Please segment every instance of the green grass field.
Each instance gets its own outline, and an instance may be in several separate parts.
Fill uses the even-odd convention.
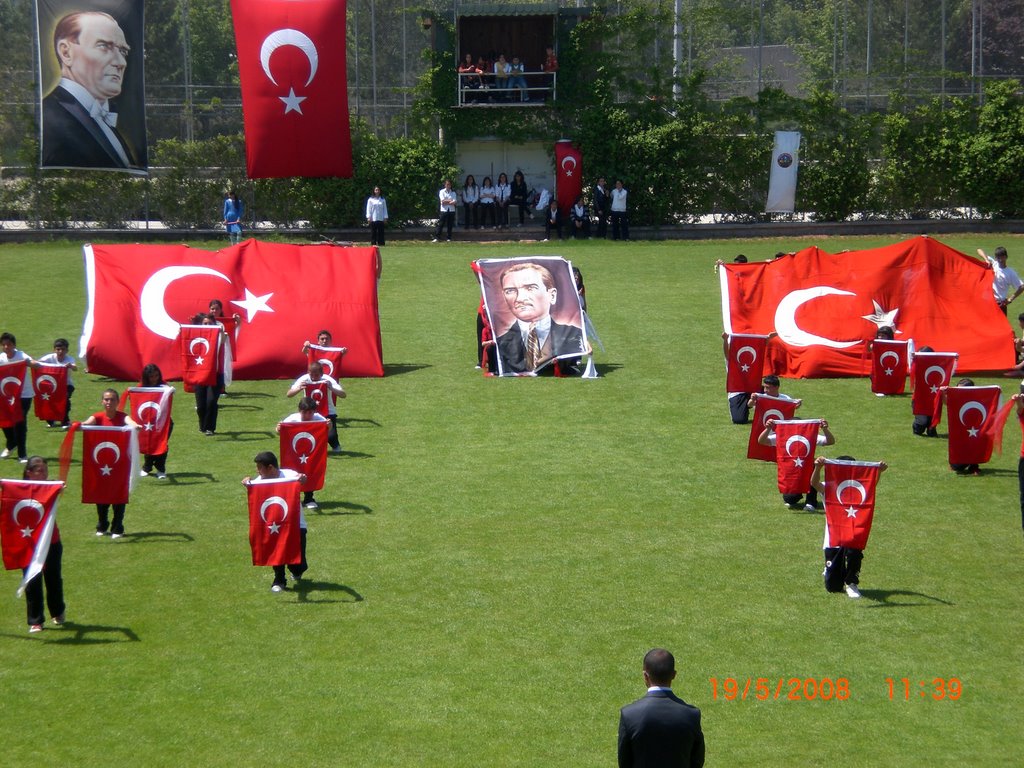
[[[199,436],[189,395],[178,392],[166,483],[142,478],[128,508],[125,540],[96,539],[94,507],[80,504],[80,476],[73,470],[60,509],[68,626],[29,636],[16,571],[0,576],[0,763],[4,766],[614,766],[618,708],[642,694],[640,658],[652,645],[671,648],[678,661],[677,693],[702,709],[709,766],[813,766],[1018,765],[1023,687],[1024,544],[1017,498],[1018,428],[1009,422],[1003,450],[979,477],[957,477],[946,467],[946,441],[912,437],[909,398],[873,398],[865,380],[786,380],[782,391],[804,399],[801,415],[827,417],[839,443],[825,452],[888,461],[861,579],[863,600],[825,593],[821,583],[822,515],[786,510],[775,487],[774,466],[744,459],[748,428],[731,425],[724,393],[719,289],[711,264],[744,251],[753,260],[811,244],[810,240],[713,242],[396,245],[386,247],[380,299],[386,378],[345,380],[343,456],[331,458],[320,512],[309,514],[309,584],[272,595],[270,569],[250,566],[243,477],[256,451],[277,448],[272,425],[295,408],[283,381],[236,382],[222,406],[218,436]],[[563,254],[585,272],[592,318],[606,346],[599,380],[485,379],[475,371],[474,314],[480,294],[468,265],[473,258]],[[78,244],[1,245],[0,322],[32,356],[48,352],[56,335],[78,341],[85,301]],[[789,678],[849,681],[845,699],[788,700]],[[999,235],[943,239],[964,252],[1004,244],[1020,268],[1024,239]],[[79,372],[72,416],[91,414],[108,382]],[[55,458],[61,434],[32,419],[28,449]],[[826,250],[872,247],[900,238],[818,240]],[[959,700],[931,699],[933,678],[961,680]],[[725,679],[753,681],[746,699],[726,700]],[[756,678],[767,678],[771,696],[756,700]],[[20,476],[20,464],[5,459],[0,476]],[[1017,382],[987,378],[1011,395]]]

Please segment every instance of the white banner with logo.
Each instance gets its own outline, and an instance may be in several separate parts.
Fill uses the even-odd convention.
[[[771,165],[768,195],[765,212],[795,212],[795,197],[799,159],[800,133],[795,131],[776,131]]]

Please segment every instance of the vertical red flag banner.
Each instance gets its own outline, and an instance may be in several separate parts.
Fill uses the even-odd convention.
[[[301,537],[299,519],[299,483],[295,478],[254,482],[247,485],[249,520],[249,535],[253,565],[258,566],[297,564],[301,562]]]
[[[311,323],[330,329],[346,343],[345,369],[347,376],[384,376],[377,294],[377,256],[375,248],[348,248],[325,244],[305,245],[266,243],[250,240],[213,253],[180,245],[85,245],[84,250],[88,306],[79,350],[91,373],[127,381],[135,380],[145,363],[158,364],[167,379],[181,378],[181,359],[176,340],[180,325],[207,306],[211,297],[222,298],[227,312],[241,315],[241,336],[258,342],[240,344],[232,366],[235,380],[293,379]]]
[[[948,411],[948,454],[950,464],[981,464],[990,461],[995,441],[995,428],[1002,389],[997,386],[949,387],[944,393]]]
[[[329,416],[329,405],[331,393],[328,386],[327,382],[321,380],[320,382],[308,382],[303,386],[304,396],[312,399],[316,405],[316,412],[325,418]]]
[[[346,50],[346,0],[231,0],[241,82],[247,165],[249,178],[352,176],[352,158],[347,97]]]
[[[221,328],[216,325],[182,325],[177,339],[181,358],[180,365],[185,391],[192,392],[196,386],[214,386],[217,382],[218,366],[221,349]]]
[[[565,218],[569,217],[570,210],[582,192],[582,156],[580,150],[574,146],[571,140],[563,139],[555,143],[555,160],[556,164],[555,193],[561,215]]]
[[[110,427],[82,426],[83,445],[82,462],[82,503],[103,504],[128,504],[130,491],[138,474],[138,441],[133,427]]]
[[[771,462],[776,462],[776,448],[772,446],[764,446],[758,443],[758,438],[765,427],[765,423],[768,419],[785,420],[793,419],[796,409],[800,403],[795,400],[788,400],[760,394],[755,401],[747,452],[747,458]]]
[[[8,428],[24,420],[24,414],[21,408],[20,401],[24,378],[27,366],[26,360],[7,363],[0,363],[0,427]]]
[[[141,427],[138,433],[139,451],[145,455],[161,455],[167,452],[174,388],[166,385],[159,387],[132,387],[126,391],[130,402],[130,415]]]
[[[944,386],[949,386],[953,375],[957,369],[958,359],[957,353],[933,352],[915,352],[912,364],[913,393],[912,400],[912,412],[916,415],[934,416],[939,402],[939,389]]]
[[[294,470],[307,476],[306,483],[302,484],[301,489],[309,492],[320,490],[324,484],[327,460],[328,433],[330,422],[326,421],[300,421],[280,423],[280,464],[281,468]]]
[[[871,391],[875,393],[890,395],[901,394],[905,392],[909,366],[909,342],[880,339],[876,339],[871,342],[872,346]]]
[[[767,347],[767,336],[746,334],[736,334],[729,337],[726,392],[756,392],[760,390]]]
[[[67,403],[67,366],[43,363],[37,368],[32,369],[33,385],[35,391],[34,404],[34,410],[37,418],[46,421],[62,421],[65,415]]]
[[[784,494],[806,493],[810,488],[810,479],[812,474],[818,435],[821,422],[817,419],[811,420],[784,420],[775,422],[777,475],[779,491]]]
[[[307,350],[307,363],[319,362],[321,365],[325,374],[337,380],[341,377],[343,358],[347,350],[341,347],[329,347],[313,344],[311,344]]]
[[[814,247],[768,262],[724,265],[719,269],[724,329],[727,333],[778,334],[770,346],[771,372],[788,377],[863,376],[862,343],[873,339],[879,326],[894,327],[897,339],[912,339],[936,349],[952,349],[960,353],[959,367],[968,373],[1006,369],[1014,365],[1013,330],[992,299],[993,272],[989,263],[957,251],[933,239],[920,237],[880,248],[833,255]]]
[[[28,568],[37,548],[41,543],[48,552],[50,540],[42,540],[48,524],[52,532],[53,524],[49,521],[56,513],[58,497],[65,485],[59,481],[32,481],[0,480],[0,541],[4,567],[8,570]],[[45,561],[45,552],[41,559]]]
[[[862,550],[866,547],[871,528],[875,503],[875,493],[881,470],[880,463],[837,460],[826,460],[824,470],[826,492],[824,501],[829,547],[847,547]]]

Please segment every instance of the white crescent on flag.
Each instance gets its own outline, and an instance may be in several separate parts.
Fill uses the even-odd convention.
[[[45,510],[43,506],[38,500],[32,499],[23,499],[15,504],[12,510],[12,518],[16,526],[20,525],[19,516],[21,510],[27,508],[34,509],[37,513],[37,523],[42,520],[45,514]],[[29,529],[29,536],[31,533],[31,529]]]
[[[804,304],[814,299],[830,295],[839,296],[857,296],[854,292],[841,290],[830,286],[817,286],[809,288],[792,291],[783,298],[777,306],[774,318],[775,329],[781,339],[787,344],[798,347],[806,347],[818,345],[839,349],[851,347],[861,343],[860,340],[842,342],[809,333],[798,326],[795,317],[797,310]]]

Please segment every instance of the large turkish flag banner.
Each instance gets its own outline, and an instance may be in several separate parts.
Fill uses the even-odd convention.
[[[949,387],[944,393],[948,412],[948,455],[950,464],[981,464],[990,461],[995,441],[995,431],[1001,388],[997,386]]]
[[[728,342],[727,375],[726,392],[756,392],[760,390],[767,345],[767,336],[743,334],[730,335]]]
[[[757,442],[761,433],[765,428],[765,423],[768,419],[785,420],[792,420],[800,401],[785,399],[759,394],[755,402],[748,443],[747,458],[771,462],[776,462],[776,448],[772,446],[764,446]]]
[[[262,566],[297,564],[301,562],[301,538],[300,527],[299,482],[295,479],[279,479],[255,482],[247,485],[248,505],[250,525],[249,534],[253,565]]]
[[[580,150],[574,146],[570,140],[559,140],[555,145],[556,176],[555,183],[555,194],[562,217],[568,218],[570,211],[576,200],[582,193],[582,156]]]
[[[784,494],[807,493],[809,490],[821,420],[815,419],[811,420],[784,420],[775,422],[777,477],[779,491]]]
[[[138,471],[138,443],[133,426],[115,427],[81,426],[83,439],[82,462],[82,503],[105,504],[127,504],[134,478]]]
[[[138,435],[140,454],[158,456],[167,452],[170,427],[174,388],[165,385],[158,387],[133,387],[128,389],[126,394],[130,402],[130,414],[132,419],[141,426]]]
[[[871,342],[872,367],[871,372],[871,392],[889,395],[901,394],[905,392],[909,366],[909,342],[880,339],[876,339]]]
[[[24,420],[24,414],[20,404],[22,388],[27,365],[26,360],[7,363],[0,363],[0,427],[6,428]]]
[[[878,326],[894,326],[898,338],[913,338],[917,344],[960,352],[960,368],[968,373],[1006,369],[1014,365],[1013,331],[992,297],[992,266],[981,260],[964,254],[925,236],[877,249],[831,254],[814,247],[768,262],[724,265],[720,270],[724,330],[730,333],[780,334],[770,347],[771,370],[782,377],[862,376],[862,343],[874,338]]]
[[[306,483],[302,484],[301,489],[310,492],[319,490],[323,487],[326,474],[329,421],[297,421],[280,423],[280,468],[291,469],[307,476]]]
[[[871,528],[875,503],[875,491],[881,470],[880,463],[837,460],[825,460],[824,475],[826,493],[824,501],[829,547],[847,547],[863,550],[866,546]]]
[[[10,570],[28,568],[37,546],[47,527],[46,523],[56,512],[57,501],[65,483],[58,481],[32,481],[0,480],[0,543],[4,568]],[[45,539],[42,543],[48,551],[50,541]]]
[[[175,341],[181,324],[207,307],[211,298],[222,298],[227,312],[239,312],[246,342],[239,345],[232,371],[236,380],[292,378],[303,365],[302,343],[325,327],[346,343],[345,369],[348,376],[383,376],[383,368],[377,296],[377,252],[375,248],[348,248],[325,244],[309,245],[276,244],[249,240],[214,253],[181,245],[88,245],[84,247],[88,303],[79,353],[87,360],[90,373],[136,382],[145,363],[157,363],[167,379],[182,378],[181,360]]]
[[[39,419],[47,421],[63,421],[67,407],[67,366],[59,364],[50,364],[42,363],[38,368],[32,369],[33,387],[35,391],[34,404],[35,415]]]
[[[346,52],[346,0],[231,0],[241,83],[248,177],[352,177],[352,158],[347,95]]]
[[[936,352],[917,352],[914,356],[912,367],[913,390],[912,401],[912,414],[917,415],[926,415],[933,418],[933,426],[937,425],[941,411],[937,406],[939,402],[939,389],[944,386],[949,386],[953,375],[957,368],[958,357],[956,353]]]

